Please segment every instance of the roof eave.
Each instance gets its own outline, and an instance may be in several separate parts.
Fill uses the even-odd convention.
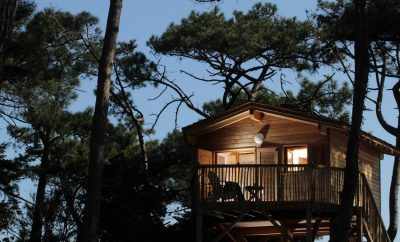
[[[332,120],[329,121],[303,115],[300,113],[289,109],[251,102],[245,103],[229,110],[224,113],[213,118],[205,119],[199,121],[193,124],[187,126],[182,129],[186,136],[195,136],[214,131],[241,120],[245,118],[255,110],[282,116],[290,117],[296,119],[314,123],[318,125],[326,126],[347,132],[349,131],[349,126],[343,122]],[[377,148],[383,153],[395,156],[400,156],[400,150],[396,149],[393,145],[381,139],[363,131],[361,137],[363,140]]]

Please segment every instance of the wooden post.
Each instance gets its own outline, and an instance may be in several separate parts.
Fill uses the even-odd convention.
[[[313,242],[312,220],[312,211],[311,204],[309,204],[306,212],[306,216],[307,230],[306,241],[309,242]]]
[[[202,212],[200,206],[198,206],[195,213],[195,242],[202,242],[203,240],[203,217]]]
[[[305,168],[309,170],[309,174],[305,174],[308,175],[310,180],[308,181],[310,182],[309,191],[311,196],[309,198],[310,200],[307,207],[306,216],[307,228],[307,232],[306,241],[309,242],[313,242],[314,240],[314,234],[312,222],[312,212],[313,206],[315,199],[315,193],[316,191],[315,186],[315,182],[314,171],[316,171],[316,165],[315,163],[311,163],[310,165]]]
[[[197,173],[197,171],[194,177],[192,182],[193,186],[193,190],[192,188],[193,194],[192,193],[193,199],[193,214],[194,218],[195,242],[202,242],[203,240],[203,215],[201,206],[200,195],[199,183]]]
[[[284,162],[283,159],[283,147],[281,144],[278,149],[278,158],[277,175],[277,190],[278,188],[277,195],[278,196],[277,198],[278,202],[281,202],[283,199],[283,179],[282,175],[283,166],[282,166]]]
[[[358,242],[362,242],[363,240],[363,213],[361,208],[357,214],[357,230],[358,238],[355,240]]]
[[[231,238],[233,240],[231,241],[242,242],[248,242],[245,236],[243,236],[240,232],[236,232],[231,234],[235,236]]]
[[[334,220],[334,217],[331,217],[329,222],[330,226],[329,231],[329,239],[330,237],[329,242],[333,242],[332,241],[333,234],[334,232],[332,228],[332,224]]]
[[[192,218],[194,222],[194,237],[195,235],[194,241],[197,242],[202,242],[203,240],[203,215],[201,205],[201,195],[200,193],[202,188],[200,188],[199,175],[199,163],[197,160],[197,151],[198,150],[193,147],[191,147],[192,151],[192,162],[194,163],[193,168],[193,175],[191,183],[192,193]],[[200,178],[204,179],[204,176]]]

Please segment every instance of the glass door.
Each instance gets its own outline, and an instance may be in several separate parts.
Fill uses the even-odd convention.
[[[308,201],[310,197],[310,193],[309,184],[312,174],[309,174],[308,171],[304,165],[308,165],[308,147],[304,145],[305,146],[293,146],[285,148],[285,156],[286,164],[289,165],[286,171],[282,176],[283,184],[283,189],[284,197],[285,201]]]

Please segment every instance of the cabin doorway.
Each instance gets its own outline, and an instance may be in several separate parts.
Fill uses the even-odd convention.
[[[246,196],[245,188],[242,183],[244,178],[249,181],[255,182],[256,178],[256,169],[252,166],[257,164],[257,160],[256,153],[254,148],[247,149],[243,149],[227,150],[219,151],[215,152],[215,164],[221,167],[227,165],[232,165],[227,169],[222,169],[219,173],[218,171],[218,176],[226,182],[232,182],[237,184],[242,189],[242,193]]]

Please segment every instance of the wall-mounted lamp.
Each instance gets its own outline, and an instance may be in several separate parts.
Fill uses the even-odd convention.
[[[264,140],[264,138],[265,138],[263,133],[257,133],[254,138],[254,140],[256,144],[257,147],[259,147],[263,144]]]
[[[261,147],[261,146],[264,142],[266,136],[269,130],[270,126],[267,124],[263,126],[258,132],[255,136],[254,139],[255,143],[257,147]]]

